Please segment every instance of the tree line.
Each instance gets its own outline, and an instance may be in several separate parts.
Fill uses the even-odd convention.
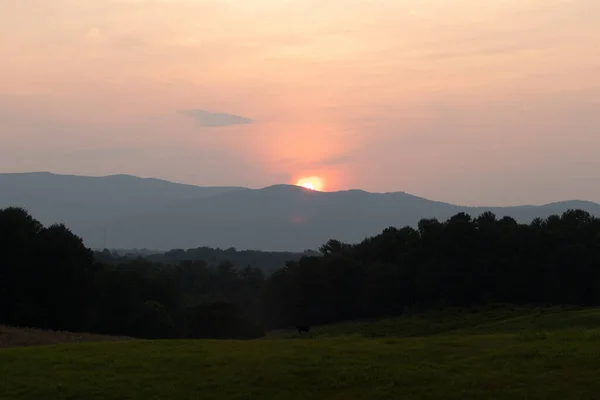
[[[83,241],[62,224],[44,227],[22,208],[8,208],[0,211],[0,324],[58,330],[81,331],[146,338],[224,338],[228,337],[251,338],[263,336],[259,302],[264,276],[261,270],[248,266],[237,270],[231,262],[223,262],[215,267],[209,267],[206,262],[193,260],[170,264],[149,261],[142,258],[132,259],[124,257],[119,261],[104,262],[94,257],[94,252],[84,246]]]
[[[498,218],[489,211],[476,218],[461,212],[444,222],[433,219],[422,219],[416,229],[410,227],[386,229],[380,234],[353,246],[333,239],[319,249],[326,256],[319,258],[304,258],[275,273],[266,281],[264,290],[265,322],[268,327],[288,326],[296,321],[308,321],[314,325],[342,320],[400,315],[407,310],[415,311],[448,307],[469,307],[495,303],[599,306],[600,302],[600,220],[581,210],[570,210],[559,216],[555,215],[545,219],[535,219],[529,224],[519,224],[511,217]]]
[[[498,219],[489,211],[475,218],[461,212],[444,222],[423,218],[416,227],[390,228],[357,244],[347,244],[333,239],[321,246],[319,255],[308,254],[282,263],[281,268],[266,276],[260,265],[234,265],[231,261],[188,259],[177,250],[177,260],[134,258],[92,252],[64,225],[43,226],[22,208],[0,209],[0,324],[75,331],[83,331],[148,338],[256,338],[264,335],[265,330],[293,326],[307,326],[344,320],[399,315],[406,311],[445,307],[467,307],[492,303],[600,305],[600,220],[581,210],[569,210],[563,214],[522,224],[509,217]]]
[[[106,249],[94,252],[94,255],[97,260],[108,264],[118,264],[130,260],[134,260],[141,257],[151,262],[166,264],[178,264],[185,261],[203,261],[210,267],[216,267],[224,262],[228,262],[232,264],[237,268],[242,268],[248,265],[254,266],[260,269],[266,276],[283,267],[287,261],[296,261],[304,256],[317,255],[321,254],[317,252],[308,250],[302,253],[296,252],[261,251],[257,250],[238,250],[232,247],[227,249],[223,249],[206,247],[199,247],[197,248],[185,250],[181,249],[175,249],[165,252],[157,252],[145,254],[134,251],[127,251],[123,250],[119,252]]]

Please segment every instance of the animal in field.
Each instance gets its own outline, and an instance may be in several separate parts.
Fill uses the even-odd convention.
[[[306,325],[300,325],[296,327],[299,334],[301,334],[303,332],[309,333],[310,329],[310,326]]]

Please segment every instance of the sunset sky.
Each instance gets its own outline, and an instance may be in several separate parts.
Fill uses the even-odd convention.
[[[569,199],[600,201],[600,0],[24,0],[0,0],[0,172],[46,171],[84,175],[129,174],[195,184],[262,187],[278,183],[295,183],[302,177],[319,176],[326,191],[359,188],[373,192],[402,191],[433,199],[468,205],[537,204]]]

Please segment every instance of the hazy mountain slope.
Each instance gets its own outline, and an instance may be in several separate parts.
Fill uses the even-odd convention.
[[[89,247],[100,248],[106,245],[112,248],[145,248],[160,249],[208,247],[293,251],[316,248],[332,237],[349,242],[357,242],[390,226],[414,226],[422,218],[436,218],[443,220],[461,211],[475,216],[490,209],[500,217],[509,215],[521,222],[528,222],[535,218],[561,213],[570,208],[580,208],[600,216],[600,205],[591,202],[573,201],[536,206],[468,208],[429,200],[404,193],[370,193],[358,190],[335,192],[313,192],[295,186],[278,185],[256,190],[228,187],[199,187],[122,175],[100,178],[33,173],[29,174],[0,174],[0,207],[16,205],[25,207],[43,223],[64,222],[76,233],[82,236]]]
[[[179,200],[204,197],[242,189],[229,187],[200,187],[175,183],[154,179],[146,179],[125,175],[118,175],[103,177],[92,177],[68,175],[58,175],[45,172],[33,173],[0,174],[0,207],[17,206],[26,208],[39,220],[45,224],[64,222],[73,230],[78,233],[115,219],[141,212],[147,212]]]
[[[559,203],[537,207],[533,206],[498,208],[468,208],[428,200],[403,193],[376,194],[359,191],[350,191],[327,193],[314,192],[291,186],[279,185],[263,189],[227,193],[193,201],[179,202],[150,214],[142,214],[125,219],[107,227],[109,242],[127,247],[188,248],[200,246],[225,247],[231,246],[241,249],[283,250],[296,251],[317,247],[329,239],[334,238],[349,242],[357,242],[390,226],[415,225],[423,217],[435,217],[443,220],[461,211],[477,215],[489,209],[499,216],[510,215],[525,223],[538,216],[545,217],[554,213],[561,213],[570,208],[582,208],[600,216],[600,205],[592,203]]]

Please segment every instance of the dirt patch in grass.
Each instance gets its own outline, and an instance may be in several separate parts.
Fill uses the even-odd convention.
[[[69,343],[98,342],[115,341],[130,340],[133,338],[125,337],[120,337],[104,335],[84,333],[77,333],[62,331],[56,331],[27,328],[19,328],[0,325],[0,348],[47,345]]]

